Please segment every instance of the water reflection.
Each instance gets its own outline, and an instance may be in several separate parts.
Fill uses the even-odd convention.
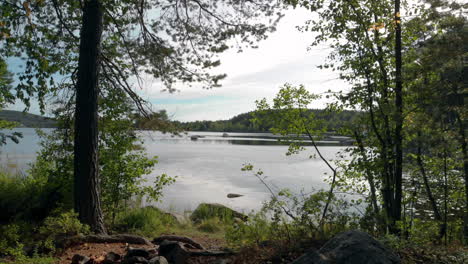
[[[267,133],[258,134],[250,133],[230,133],[223,138],[223,133],[203,132],[190,132],[179,137],[157,132],[139,131],[146,149],[149,156],[158,156],[159,163],[155,167],[152,173],[146,176],[148,180],[147,184],[151,184],[155,176],[165,173],[171,176],[178,176],[175,184],[165,188],[162,203],[156,205],[165,208],[171,208],[177,211],[195,208],[199,203],[206,202],[221,203],[242,211],[257,210],[270,195],[263,185],[249,172],[242,172],[241,169],[245,163],[252,163],[256,169],[261,169],[267,177],[266,181],[276,190],[287,188],[296,193],[303,191],[308,192],[329,187],[323,180],[329,170],[320,159],[314,157],[315,151],[313,147],[305,146],[305,151],[297,155],[286,156],[287,148],[283,142],[278,142],[276,137]],[[16,164],[19,166],[11,169],[25,168],[27,163],[35,161],[36,152],[40,150],[39,139],[33,129],[21,129],[24,135],[19,144],[9,144],[1,148],[0,163]],[[328,145],[320,148],[322,153],[327,159],[334,159],[337,152],[344,148],[336,145]],[[237,193],[245,196],[234,199],[227,198],[227,193]],[[204,136],[195,140],[191,140],[192,135]]]
[[[185,135],[179,136],[167,136],[163,137],[152,135],[151,132],[142,132],[147,134],[148,138],[152,138],[159,141],[170,143],[187,143],[187,141],[191,141],[192,143],[209,144],[221,144],[244,145],[275,146],[280,145],[285,146],[290,144],[290,142],[283,140],[281,136],[265,133],[260,133],[256,134],[250,133],[234,133],[224,137],[221,133],[213,132],[190,132]],[[352,143],[349,137],[335,136],[328,136],[323,140],[317,140],[316,143],[319,146],[348,146]],[[298,138],[295,142],[302,146],[312,146],[312,144],[307,137],[303,136]]]

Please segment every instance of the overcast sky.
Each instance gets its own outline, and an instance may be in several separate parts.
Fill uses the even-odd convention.
[[[142,97],[152,103],[154,110],[166,109],[171,119],[183,121],[228,119],[236,115],[255,109],[255,100],[265,98],[272,99],[283,84],[287,82],[294,85],[303,84],[313,93],[322,93],[330,89],[335,91],[347,88],[347,84],[338,79],[338,74],[327,70],[320,70],[316,66],[322,64],[330,50],[327,46],[308,48],[314,36],[311,32],[303,33],[298,31],[296,26],[303,25],[305,21],[311,18],[311,12],[305,10],[297,9],[287,11],[285,16],[280,22],[276,31],[266,40],[259,43],[257,49],[245,49],[243,53],[238,53],[234,50],[229,50],[220,56],[221,66],[217,67],[216,72],[227,74],[227,78],[221,82],[222,87],[209,90],[204,90],[200,88],[183,86],[177,87],[180,91],[175,93],[161,92],[163,88],[159,82],[149,77],[144,78],[143,88],[137,91]],[[25,105],[18,103],[6,109],[23,110]],[[325,100],[319,100],[313,108],[324,108]],[[30,112],[38,113],[37,103],[32,105]]]

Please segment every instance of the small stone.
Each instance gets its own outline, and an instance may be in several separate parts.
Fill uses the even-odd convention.
[[[161,256],[157,256],[155,257],[151,259],[150,258],[149,264],[168,264],[168,262],[165,257]]]
[[[72,261],[71,264],[85,264],[89,262],[90,260],[90,258],[89,257],[77,254],[76,254],[72,257]]]

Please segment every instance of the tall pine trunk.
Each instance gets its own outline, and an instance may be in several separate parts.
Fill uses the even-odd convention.
[[[75,133],[74,152],[74,199],[75,209],[79,216],[80,221],[89,225],[94,232],[99,233],[106,233],[103,221],[100,200],[98,165],[98,107],[97,103],[98,93],[100,46],[102,31],[102,21],[103,15],[99,0],[85,0],[83,10],[82,26],[80,38],[78,76],[76,87]]]
[[[463,165],[465,188],[465,209],[463,223],[464,228],[463,229],[464,241],[465,245],[468,245],[468,145],[466,135],[466,128],[465,124],[466,120],[460,117],[460,113],[457,116],[459,126],[459,130],[463,160]],[[466,54],[463,58],[463,63],[462,78],[463,84],[462,89],[468,89],[468,57]],[[462,109],[466,109],[465,106],[465,101],[463,100]],[[463,96],[462,94],[458,96]]]
[[[457,120],[459,128],[459,138],[461,147],[463,162],[463,171],[465,187],[465,211],[463,215],[463,236],[464,244],[468,246],[468,144],[466,139],[466,135],[465,131],[466,129],[464,125],[464,120],[459,116],[461,115],[457,114]]]
[[[394,137],[395,151],[395,163],[394,180],[395,188],[392,220],[390,228],[393,233],[400,233],[395,222],[401,220],[402,189],[402,173],[403,159],[402,138],[403,116],[403,98],[402,93],[403,91],[402,69],[402,40],[401,29],[400,6],[400,0],[395,0],[395,109],[395,133]]]

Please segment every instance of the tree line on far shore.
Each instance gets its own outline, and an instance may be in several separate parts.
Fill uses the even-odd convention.
[[[228,132],[270,132],[270,129],[275,125],[271,122],[254,122],[255,111],[252,111],[240,114],[226,120],[218,120],[214,121],[210,120],[205,120],[185,122],[175,121],[170,121],[165,110],[161,110],[148,118],[137,116],[135,118],[135,126],[139,129],[148,129],[167,130],[192,131]],[[334,112],[323,109],[308,109],[309,112],[314,114],[319,127],[327,131],[339,132],[341,128],[359,116],[359,112],[346,110],[339,112]]]

